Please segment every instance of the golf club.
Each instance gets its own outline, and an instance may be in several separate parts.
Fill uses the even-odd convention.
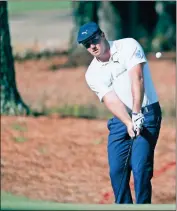
[[[133,142],[136,137],[136,134],[134,138],[132,138],[132,142],[131,140],[130,145],[129,147],[127,156],[124,167],[122,176],[120,184],[118,191],[118,192],[116,200],[116,202],[119,195],[120,190],[122,183],[124,175],[127,169],[129,160],[130,158],[132,148]]]

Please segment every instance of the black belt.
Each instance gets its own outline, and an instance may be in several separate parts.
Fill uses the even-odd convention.
[[[146,106],[141,109],[142,113],[146,113],[152,110],[154,111],[158,111],[161,110],[160,107],[159,102],[157,102]]]

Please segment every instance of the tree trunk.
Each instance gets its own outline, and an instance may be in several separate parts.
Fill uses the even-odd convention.
[[[82,25],[88,22],[93,21],[99,24],[101,29],[103,30],[106,36],[110,39],[117,39],[120,37],[121,31],[114,27],[112,27],[116,25],[118,28],[120,24],[120,19],[118,13],[114,7],[111,2],[89,1],[74,1],[72,2],[73,8],[73,14],[75,26],[71,33],[70,45],[69,54],[69,58],[67,64],[63,65],[66,67],[71,66],[78,66],[82,65],[87,66],[91,61],[93,57],[88,53],[84,47],[77,44],[77,34],[80,27]]]
[[[1,114],[8,115],[14,115],[29,114],[29,109],[27,105],[25,104],[21,98],[19,93],[16,87],[15,75],[14,62],[11,45],[9,29],[8,21],[7,2],[5,1],[1,1],[0,4],[0,56],[0,60],[1,88]]]
[[[77,44],[77,34],[80,27],[82,25],[88,22],[93,21],[97,23],[98,23],[98,18],[97,13],[98,7],[99,9],[100,2],[96,1],[73,1],[72,3],[73,11],[73,15],[74,27],[71,33],[71,37],[69,42],[70,46],[69,51],[69,56],[67,64],[64,65],[67,67],[72,66],[88,65],[91,61],[93,57],[86,51],[83,46]]]
[[[93,21],[97,23],[98,23],[98,20],[97,11],[99,7],[99,2],[91,1],[87,2],[89,1],[73,1],[72,4],[73,10],[73,14],[75,26],[72,33],[71,34],[71,38],[70,42],[71,48],[70,50],[74,50],[77,47],[76,44],[77,33],[81,25],[82,25],[88,22]]]
[[[99,21],[99,25],[102,30],[105,34],[107,39],[110,40],[116,40],[121,38],[122,36],[122,31],[120,26],[121,22],[121,21],[120,17],[119,12],[115,6],[114,3],[115,2],[103,1],[102,2],[100,5],[98,12]]]

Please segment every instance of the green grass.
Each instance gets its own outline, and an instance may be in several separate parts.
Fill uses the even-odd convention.
[[[174,204],[153,205],[117,205],[113,204],[109,205],[105,204],[106,205],[92,204],[75,204],[59,203],[47,201],[33,200],[31,200],[25,197],[21,196],[16,196],[10,193],[5,192],[1,190],[1,210],[175,210],[176,205]]]
[[[24,12],[33,11],[41,11],[54,10],[67,9],[71,8],[71,1],[67,1],[47,0],[33,0],[29,1],[23,0],[11,0],[9,1],[8,2],[8,9],[10,14],[20,13]]]
[[[108,117],[113,116],[105,109],[100,109],[93,105],[80,105],[74,104],[76,105],[66,105],[57,109],[58,112],[61,116],[66,117],[70,116],[78,118],[96,119],[105,118],[110,118]]]
[[[44,103],[41,103],[40,110],[39,108],[40,111],[31,110],[31,115],[36,116],[44,115],[45,116],[49,116],[53,114],[58,114],[62,117],[73,117],[77,118],[96,119],[109,119],[113,117],[113,115],[105,108],[107,107],[101,107],[90,104],[86,105],[73,104],[66,104],[59,107],[53,107],[47,108]],[[162,108],[162,114],[163,118],[172,118],[176,117],[176,109],[173,107],[168,107],[170,108],[164,107],[166,108]]]
[[[27,129],[26,125],[22,125],[18,123],[13,123],[11,126],[12,129],[20,132],[20,135],[17,137],[13,137],[13,140],[16,142],[26,142],[28,139],[24,137],[24,133],[28,130]]]
[[[105,108],[104,107],[102,108],[97,107],[91,104],[89,105],[81,105],[75,104],[71,105],[67,104],[59,107],[47,108],[46,109],[45,105],[41,106],[41,108],[39,113],[39,115],[37,111],[32,111],[32,113],[31,114],[35,116],[42,115],[48,116],[49,115],[54,114],[58,114],[62,117],[73,117],[77,118],[96,119],[108,119],[112,117],[112,114]]]
[[[13,123],[12,125],[12,129],[23,132],[27,131],[27,127],[26,126],[22,126],[22,125],[17,123]]]
[[[11,202],[16,201],[16,202],[25,201],[29,201],[29,199],[23,196],[16,196],[11,193],[7,192],[1,191],[1,201],[7,201]]]
[[[18,136],[20,137],[15,137],[13,138],[15,142],[20,142],[18,143],[22,142],[20,143],[25,142],[28,140],[28,139],[22,136]]]

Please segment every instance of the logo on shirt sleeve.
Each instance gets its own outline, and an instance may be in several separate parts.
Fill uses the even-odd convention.
[[[135,54],[136,58],[140,59],[143,58],[143,52],[142,54],[141,50],[137,50]]]

